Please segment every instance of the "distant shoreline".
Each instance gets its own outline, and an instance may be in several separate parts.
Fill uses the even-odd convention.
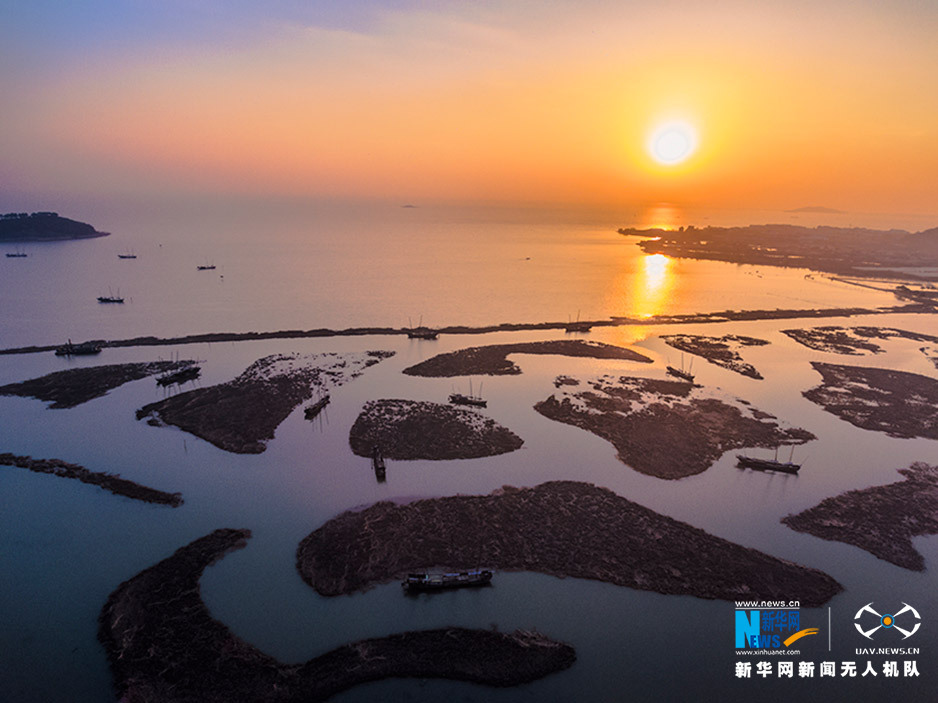
[[[111,233],[96,230],[92,225],[60,216],[54,212],[36,212],[32,213],[12,213],[0,214],[0,243],[30,243],[87,239],[107,236]]]
[[[759,310],[729,310],[717,312],[674,315],[659,315],[646,318],[616,317],[580,323],[587,327],[605,327],[719,323],[723,322],[783,319],[805,319],[901,313],[937,313],[937,305],[929,302],[914,302],[902,305],[876,308],[827,308]],[[307,330],[287,330],[264,332],[234,332],[206,333],[173,337],[143,336],[119,340],[87,340],[106,348],[180,345],[184,344],[331,337],[385,335],[404,335],[412,330],[408,328],[378,327],[338,329],[322,328]],[[569,323],[557,322],[536,323],[505,323],[487,326],[452,326],[437,328],[438,334],[484,334],[507,331],[565,330]],[[53,351],[62,345],[35,345],[0,349],[0,355],[26,354]],[[421,341],[423,345],[433,341]]]

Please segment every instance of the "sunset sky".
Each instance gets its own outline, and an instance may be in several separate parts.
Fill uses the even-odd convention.
[[[0,125],[0,186],[4,201],[65,195],[94,198],[147,194],[194,194],[269,197],[364,197],[411,202],[437,200],[612,204],[666,201],[694,205],[786,208],[813,205],[868,211],[938,213],[938,3],[922,0],[827,2],[628,2],[357,2],[178,0],[105,2],[8,0],[0,6],[0,88],[5,96]],[[659,164],[647,150],[652,130],[671,120],[693,126],[697,149],[680,164]]]

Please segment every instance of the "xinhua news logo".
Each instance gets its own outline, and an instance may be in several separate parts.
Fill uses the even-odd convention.
[[[800,610],[775,608],[746,609],[737,607],[735,614],[735,648],[739,650],[744,649],[777,649],[788,648],[796,641],[806,636],[818,634],[818,628],[800,628]]]
[[[921,616],[915,608],[903,601],[901,609],[893,613],[881,614],[874,609],[872,601],[858,610],[854,618],[854,624],[858,632],[868,639],[872,640],[875,634],[883,632],[896,631],[903,635],[902,639],[907,639],[916,633],[921,626]]]

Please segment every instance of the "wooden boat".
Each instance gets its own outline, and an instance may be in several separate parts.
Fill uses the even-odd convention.
[[[666,367],[668,374],[682,379],[687,381],[693,383],[695,379],[695,376],[686,371],[670,366]]]
[[[788,462],[784,462],[778,461],[777,452],[777,447],[775,459],[771,460],[745,456],[746,455],[737,455],[737,466],[740,468],[748,468],[761,471],[777,471],[790,474],[797,474],[801,467],[801,464],[796,464],[791,461],[793,455],[794,447],[792,447],[792,452]]]
[[[466,395],[459,393],[452,393],[449,397],[449,401],[451,404],[475,406],[478,407],[487,407],[487,401],[477,396]]]
[[[200,376],[201,370],[200,366],[194,365],[189,365],[184,368],[157,376],[156,381],[159,386],[167,386],[177,384],[181,384],[189,381],[194,380]]]
[[[690,371],[693,364],[693,357],[691,360],[691,366],[686,370],[684,370],[683,357],[683,352],[681,358],[681,368],[678,369],[669,365],[666,368],[668,374],[683,379],[693,384],[695,377]]]
[[[472,388],[472,382],[470,378],[470,391],[469,395],[456,392],[450,393],[449,400],[450,404],[465,405],[479,407],[487,407],[487,401],[480,396],[473,395]],[[480,393],[481,391],[481,383],[480,385]]]
[[[306,419],[311,420],[317,416],[325,407],[330,402],[331,398],[328,393],[317,401],[304,409],[304,415]]]
[[[29,257],[27,253],[22,251],[18,248],[15,252],[7,252],[6,255],[7,258],[24,258]]]
[[[70,339],[66,344],[56,348],[54,354],[60,356],[85,355],[91,355],[100,353],[102,349],[101,345],[91,342],[86,342],[78,344],[73,344]]]
[[[383,482],[386,478],[386,468],[385,461],[380,451],[381,450],[376,444],[373,448],[372,457],[372,462],[376,477],[379,482]]]
[[[438,331],[429,328],[422,325],[422,315],[417,327],[413,327],[409,317],[409,323],[410,327],[407,330],[407,336],[411,339],[436,340],[438,337]]]
[[[566,333],[585,333],[590,331],[592,326],[589,322],[583,322],[579,321],[580,313],[578,310],[576,321],[569,321],[564,328]]]
[[[493,577],[493,571],[485,569],[475,569],[461,572],[435,573],[431,572],[411,573],[402,581],[402,587],[408,591],[433,591],[456,588],[489,585]]]
[[[199,265],[197,266],[197,270],[201,271],[210,270],[215,270],[216,266],[213,264],[208,264],[206,265]]]

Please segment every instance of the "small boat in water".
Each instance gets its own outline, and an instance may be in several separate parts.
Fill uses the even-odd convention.
[[[25,258],[29,255],[18,248],[15,252],[7,252],[6,255],[7,258]]]
[[[564,328],[566,333],[586,333],[591,331],[592,324],[579,321],[580,313],[578,310],[576,321],[568,321]]]
[[[409,323],[410,327],[407,330],[407,336],[411,339],[436,340],[439,334],[437,331],[422,325],[422,315],[417,327],[413,327],[409,317]]]
[[[487,407],[487,401],[480,396],[473,395],[472,388],[472,382],[470,378],[470,391],[469,395],[456,392],[450,393],[449,400],[450,404],[465,405],[479,407]],[[481,383],[480,385],[480,393],[481,391]]]
[[[408,591],[431,591],[465,587],[489,585],[493,577],[493,571],[486,569],[477,569],[459,572],[448,572],[434,573],[430,572],[410,573],[402,582],[402,587]]]
[[[385,461],[382,455],[379,447],[375,445],[372,452],[372,462],[376,477],[379,482],[385,481],[386,477],[386,468]]]
[[[197,265],[197,270],[201,271],[210,270],[215,270],[216,266],[213,264],[208,264],[204,265]]]
[[[194,380],[200,376],[201,372],[201,367],[196,365],[190,365],[178,370],[166,373],[156,377],[157,384],[161,386],[167,386],[179,384]]]
[[[119,296],[119,288],[116,295],[111,292],[109,287],[109,292],[107,296],[100,296],[96,299],[100,303],[115,303],[124,304],[124,298]]]
[[[331,398],[328,393],[317,401],[304,409],[304,415],[306,419],[311,420],[315,418],[325,407],[330,402]]]
[[[54,354],[60,356],[87,355],[92,355],[100,353],[102,349],[100,344],[89,342],[74,344],[69,340],[66,344],[56,348]]]
[[[687,381],[693,383],[695,379],[695,376],[686,371],[670,366],[666,367],[668,374],[682,379]]]
[[[737,455],[737,466],[740,468],[748,468],[761,471],[777,471],[790,474],[797,474],[801,467],[801,464],[796,464],[791,461],[793,455],[794,447],[792,447],[792,452],[788,462],[784,462],[778,461],[777,452],[777,447],[775,459],[763,459],[741,455]]]
[[[690,371],[693,364],[693,357],[691,360],[691,366],[686,370],[684,370],[683,357],[683,352],[681,358],[681,368],[678,369],[669,365],[666,368],[668,374],[687,381],[693,384],[695,377]]]

